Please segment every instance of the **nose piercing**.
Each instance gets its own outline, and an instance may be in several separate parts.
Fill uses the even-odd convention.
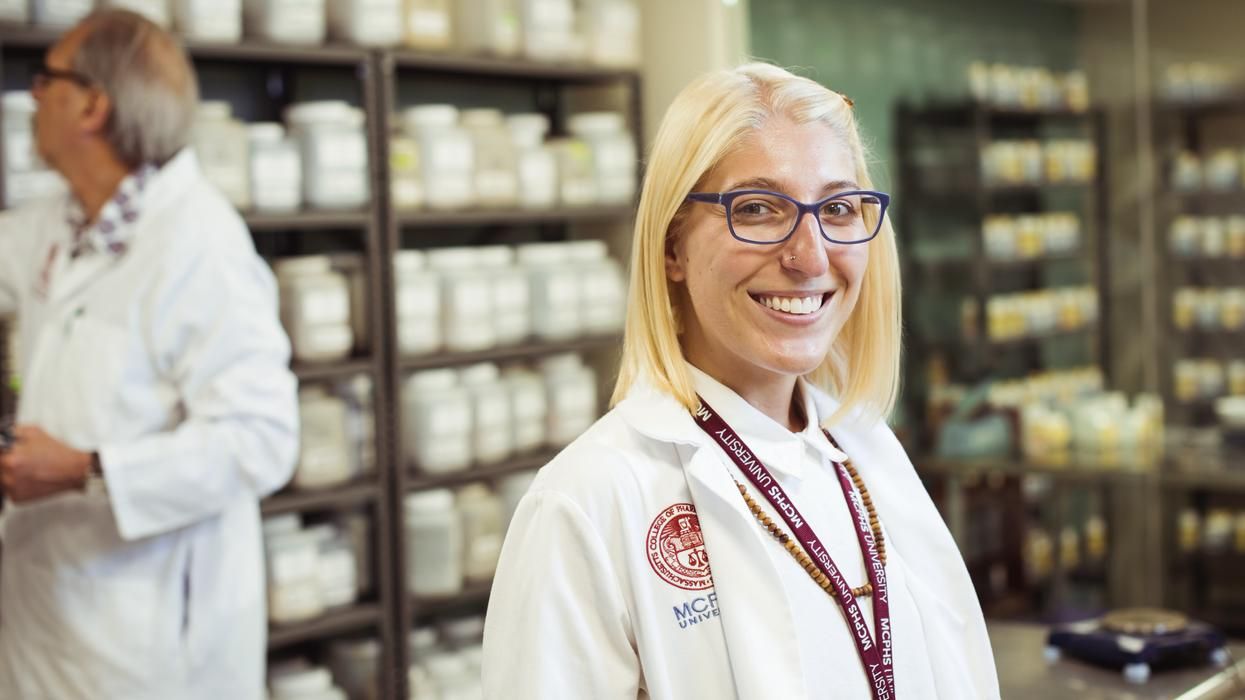
[[[794,255],[790,255],[786,257],[789,262],[795,262],[796,258],[796,256]]]

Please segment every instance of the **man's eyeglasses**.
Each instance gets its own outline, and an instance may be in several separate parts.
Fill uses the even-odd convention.
[[[856,190],[838,193],[813,203],[803,203],[783,194],[765,190],[739,190],[723,193],[690,193],[686,200],[722,205],[726,209],[728,228],[732,236],[743,242],[766,245],[782,243],[793,234],[805,214],[813,215],[819,225],[822,236],[828,241],[841,244],[861,244],[872,240],[879,232],[891,198],[888,194],[876,191]]]
[[[76,84],[84,88],[94,87],[95,82],[92,78],[76,71],[59,69],[43,64],[35,69],[32,76],[32,87],[36,89],[44,89],[54,80],[65,80]]]

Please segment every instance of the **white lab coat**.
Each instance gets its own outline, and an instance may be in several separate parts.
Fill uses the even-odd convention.
[[[793,572],[808,577],[751,515],[732,478],[738,469],[674,398],[641,384],[620,404],[543,469],[517,509],[505,542],[486,618],[484,669],[485,697],[490,699],[609,698],[796,700],[807,698],[866,698],[868,685],[845,622],[829,597],[792,596]],[[999,697],[996,673],[982,613],[962,558],[901,446],[886,425],[842,424],[831,431],[865,480],[884,528],[895,644],[898,697],[958,700]],[[707,588],[686,591],[659,575],[649,557],[651,527],[668,507],[682,502],[695,505],[712,576]],[[810,600],[827,623],[840,624],[815,645],[800,644]],[[809,414],[828,418],[838,407],[833,399],[803,383]],[[693,372],[699,392],[730,422],[732,412],[709,397],[703,375]],[[860,558],[854,535],[847,528],[821,537],[846,539],[846,551]],[[818,448],[827,459],[842,457],[823,437]],[[749,444],[764,462],[778,447]],[[816,679],[847,679],[830,687],[810,687]],[[864,564],[834,555],[844,571]],[[731,423],[746,441],[750,431]],[[856,586],[864,574],[847,577]],[[833,665],[828,673],[811,665]]]
[[[65,220],[67,194],[0,215],[0,313],[16,309],[20,322],[18,367],[24,382],[18,418],[77,448],[100,452],[106,487],[21,505],[6,503],[2,519],[3,560],[0,564],[0,698],[22,700],[261,699],[266,651],[266,609],[259,499],[287,483],[295,464],[298,441],[296,381],[288,369],[289,342],[279,324],[275,283],[269,269],[257,255],[243,220],[201,174],[194,154],[186,149],[165,165],[146,186],[134,235],[125,254],[93,253],[71,261],[66,253],[73,236]]]

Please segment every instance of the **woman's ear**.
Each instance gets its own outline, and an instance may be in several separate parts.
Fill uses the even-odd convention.
[[[686,279],[686,271],[682,263],[679,258],[679,237],[672,235],[668,235],[665,244],[665,266],[667,279],[671,282],[684,282]]]

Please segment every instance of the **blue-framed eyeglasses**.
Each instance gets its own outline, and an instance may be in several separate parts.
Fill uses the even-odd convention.
[[[687,200],[721,205],[726,209],[728,228],[732,236],[743,242],[764,245],[783,243],[794,233],[805,214],[813,215],[819,225],[822,236],[830,242],[849,245],[865,243],[875,238],[880,231],[890,200],[889,194],[867,190],[855,190],[837,193],[813,203],[804,203],[777,192],[750,189],[719,193],[698,192],[689,194]]]

